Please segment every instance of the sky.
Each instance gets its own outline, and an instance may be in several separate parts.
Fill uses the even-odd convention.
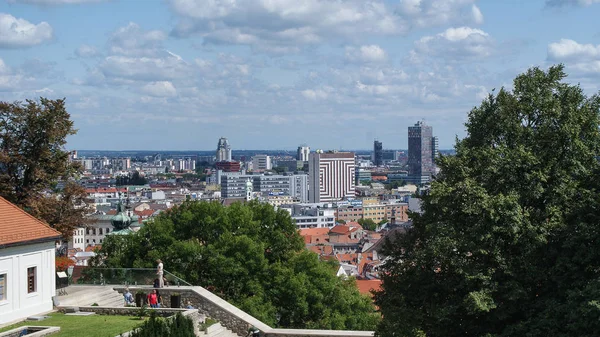
[[[589,96],[597,92],[600,71],[600,0],[331,0],[0,0],[0,101],[12,101],[41,98],[66,98],[67,109],[79,132],[68,139],[68,149],[127,150],[215,150],[219,137],[227,137],[233,149],[293,149],[304,143],[315,149],[369,149],[377,138],[387,150],[407,148],[407,128],[420,120],[432,126],[442,149],[452,149],[457,138],[465,137],[464,124],[469,113],[493,88],[511,87],[513,78],[533,66],[545,68],[563,62],[571,83],[579,83]]]

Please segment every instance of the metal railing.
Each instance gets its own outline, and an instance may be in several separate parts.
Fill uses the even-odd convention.
[[[105,285],[109,284],[114,285],[118,284],[125,285],[153,285],[157,279],[156,269],[148,268],[94,268],[88,267],[82,269],[81,276],[77,279],[76,284],[99,285]],[[165,286],[192,286],[191,284],[165,270],[163,276],[166,280]]]

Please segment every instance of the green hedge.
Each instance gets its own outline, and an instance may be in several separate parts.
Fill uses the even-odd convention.
[[[132,332],[131,337],[194,337],[194,331],[193,322],[190,318],[186,317],[179,313],[172,319],[166,318],[168,319],[157,317],[153,311],[149,319],[142,324],[142,326]]]

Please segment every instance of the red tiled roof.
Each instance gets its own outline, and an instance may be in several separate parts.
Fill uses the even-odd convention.
[[[329,245],[313,245],[308,247],[309,250],[318,254],[322,256],[324,255],[328,256],[333,254],[333,247]]]
[[[93,252],[101,249],[101,245],[99,244],[94,246],[89,245],[85,248],[85,252]]]
[[[309,235],[314,236],[321,235],[325,235],[329,233],[329,229],[327,228],[308,228],[304,229],[301,229],[300,231],[300,235],[305,236]]]
[[[133,211],[134,214],[140,217],[142,217],[146,218],[150,216],[156,212],[154,209],[146,209],[148,210],[137,211]]]
[[[356,282],[358,289],[361,294],[366,294],[371,295],[370,291],[373,290],[381,290],[381,285],[382,281],[380,280],[357,280]]]
[[[0,197],[0,245],[11,244],[43,239],[53,240],[60,238],[61,233],[53,229],[43,222],[30,215],[15,205]]]
[[[349,231],[350,227],[346,225],[337,225],[330,230],[330,234],[347,234]]]

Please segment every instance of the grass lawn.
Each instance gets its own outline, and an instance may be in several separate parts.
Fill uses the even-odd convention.
[[[58,326],[61,328],[60,332],[50,335],[53,337],[113,337],[131,330],[142,323],[137,317],[127,316],[92,315],[90,316],[68,316],[61,313],[50,313],[48,319],[41,321],[25,321],[0,329],[0,333],[21,326]]]

